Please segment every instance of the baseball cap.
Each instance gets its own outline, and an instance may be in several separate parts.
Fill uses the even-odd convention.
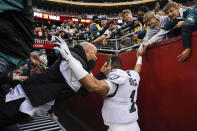
[[[107,20],[105,19],[107,18],[103,17],[99,20],[103,21],[101,20]]]

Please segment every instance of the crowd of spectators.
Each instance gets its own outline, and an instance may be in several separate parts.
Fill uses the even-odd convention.
[[[35,39],[40,39],[48,41],[52,41],[53,40],[52,36],[57,35],[55,36],[59,36],[64,39],[67,43],[71,45],[75,44],[77,43],[72,41],[75,40],[83,40],[88,41],[93,43],[97,43],[98,42],[93,41],[104,34],[107,35],[107,33],[114,31],[117,32],[113,28],[113,26],[110,30],[110,23],[111,19],[104,17],[98,18],[97,16],[93,16],[91,20],[91,24],[83,24],[80,18],[77,23],[73,23],[73,22],[70,18],[68,21],[64,20],[64,22],[60,23],[55,23],[52,21],[46,21],[45,19],[44,23],[40,24],[35,24],[35,29],[34,31],[35,35]],[[128,36],[130,44],[128,45],[139,44],[141,40],[145,35],[147,28],[143,22],[143,16],[146,12],[150,10],[149,8],[145,6],[140,6],[142,7],[138,8],[137,14],[135,14],[131,12],[130,20],[129,21],[124,19],[122,13],[119,13],[115,20],[113,19],[115,27],[120,28],[118,32],[118,33],[116,33],[117,38],[127,35],[127,34],[138,30],[142,30],[142,32],[139,32],[131,36]],[[130,21],[135,21],[132,26],[133,26],[128,32],[120,34],[120,30],[122,30],[129,26],[125,25]],[[161,14],[159,3],[158,2],[153,10],[156,14]],[[104,41],[103,44],[107,44]],[[101,39],[99,41],[102,43]],[[108,24],[106,23],[109,22]]]
[[[91,24],[83,24],[80,18],[77,23],[73,23],[71,19],[67,21],[66,20],[62,23],[58,25],[54,24],[52,25],[50,21],[49,21],[41,26],[35,26],[35,33],[36,39],[40,39],[48,41],[53,41],[53,36],[58,36],[64,39],[69,45],[73,46],[77,44],[79,40],[91,42],[91,43],[96,45],[98,48],[102,48],[106,49],[106,44],[110,49],[115,49],[115,50],[134,45],[141,44],[140,48],[138,50],[140,54],[145,52],[146,48],[150,45],[161,41],[168,38],[176,36],[181,35],[181,31],[183,24],[183,22],[187,16],[181,15],[176,18],[172,18],[167,12],[162,10],[159,3],[156,3],[154,9],[150,9],[146,6],[139,7],[137,13],[135,14],[128,9],[124,10],[118,15],[116,19],[109,19],[104,17],[100,18],[97,16],[93,16],[91,20]],[[191,8],[182,5],[178,3],[177,12],[190,12]],[[189,57],[190,52],[189,50],[189,54],[187,51],[187,57]],[[118,46],[113,43],[118,43]],[[114,39],[117,41],[111,40],[109,39]],[[175,27],[171,28],[171,25]],[[175,24],[176,26],[172,25]]]
[[[133,13],[129,10],[124,10],[118,15],[116,20],[113,19],[113,20],[105,18],[106,17],[98,18],[97,16],[93,16],[91,22],[91,24],[83,24],[80,19],[77,23],[74,23],[70,18],[67,22],[66,20],[61,23],[59,23],[51,21],[45,21],[45,22],[41,24],[35,23],[34,26],[34,34],[35,39],[46,40],[49,44],[52,40],[53,42],[53,36],[58,36],[64,39],[68,44],[72,46],[76,44],[78,40],[84,41],[88,41],[92,43],[97,45],[99,42],[104,45],[107,45],[109,39],[119,38],[127,35],[129,36],[127,38],[127,43],[125,39],[123,40],[125,41],[120,41],[119,45],[120,45],[119,49],[120,48],[124,47],[126,43],[126,46],[130,46],[134,44],[138,44],[147,42],[147,41],[151,39],[146,40],[148,35],[146,37],[146,33],[149,25],[149,31],[151,26],[145,19],[146,16],[150,17],[151,13],[149,8],[145,6],[140,6],[142,7],[138,8],[137,14],[131,14]],[[156,19],[160,19],[160,24],[164,24],[161,19],[165,18],[170,19],[161,8],[158,2],[155,6],[155,8],[151,10],[154,14],[152,14]],[[179,35],[181,35],[181,32],[180,27],[179,29],[175,29],[165,34],[165,37],[157,41],[160,41],[167,38],[172,37]],[[54,61],[55,60],[50,61],[50,57],[47,61],[45,57],[45,61],[49,62],[49,67]],[[51,52],[47,50],[47,55],[52,55],[50,54],[56,55],[56,53],[52,52],[51,54]],[[122,30],[126,29],[127,27],[128,29],[130,29],[125,32],[122,32]],[[186,8],[184,7],[179,5],[181,9],[182,8]],[[129,34],[129,33],[133,33],[132,35],[128,35]],[[57,57],[52,58],[56,60]],[[120,23],[117,21],[121,21]],[[161,32],[160,28],[159,31]],[[150,30],[149,33],[150,35]],[[160,33],[155,33],[158,34]],[[24,66],[27,67],[29,66]]]
[[[110,23],[109,25],[111,19],[105,18],[107,17],[98,18],[97,16],[93,16],[91,22],[91,24],[84,24],[81,22],[81,18],[79,19],[77,23],[72,23],[74,22],[70,19],[61,23],[56,24],[56,23],[51,24],[51,21],[48,21],[39,25],[35,25],[35,33],[36,39],[42,39],[47,41],[51,41],[53,35],[60,36],[70,45],[74,45],[78,42],[74,42],[74,40],[83,40],[88,41],[94,43],[92,44],[98,43],[97,40],[105,45],[106,45],[106,40],[104,40],[104,38],[98,40],[97,38],[110,32],[117,32],[111,34],[117,34],[115,35],[119,37],[110,37],[113,38],[119,38],[123,36],[127,35],[132,32],[137,32],[132,35],[127,37],[129,44],[126,45],[128,46],[136,44],[139,44],[145,36],[146,32],[147,28],[148,29],[147,25],[143,21],[143,17],[145,13],[149,11],[153,11],[157,16],[164,16],[166,15],[162,10],[160,6],[160,2],[156,3],[154,9],[150,9],[146,6],[143,6],[139,7],[137,13],[130,12],[130,20],[128,21],[126,17],[125,18],[121,11],[121,13],[119,13],[116,19],[113,19],[115,27],[119,28],[117,30],[113,29],[110,29]],[[181,34],[176,32],[179,32],[178,31],[171,33],[167,36],[171,37],[176,36]],[[126,32],[119,32],[128,27],[132,27]],[[129,24],[128,25],[129,21],[133,21],[135,22]],[[107,21],[109,22],[107,25]]]
[[[43,2],[39,0],[35,0],[35,2],[33,10],[37,12],[41,12],[50,14],[54,15],[58,15],[70,17],[77,17],[88,18],[92,18],[93,15],[96,15],[100,17],[105,16],[110,19],[116,17],[120,12],[126,8],[131,9],[131,10],[133,13],[137,13],[138,8],[143,5],[145,5],[152,9],[155,7],[155,3],[156,1],[149,2],[145,4],[128,6],[112,6],[105,8],[107,7],[96,7],[86,6],[80,7],[82,6],[76,6],[68,4],[60,4],[59,2],[58,6],[53,6],[55,5],[51,2],[52,3],[51,5],[49,1],[46,5],[46,2]],[[186,5],[191,5],[193,4],[192,0],[181,0],[183,1],[173,0],[183,5],[188,4]],[[159,1],[161,8],[169,1],[167,0],[161,0]],[[92,2],[94,2],[93,0]]]
[[[59,25],[57,24],[51,24],[51,21],[48,21],[48,22],[41,25],[35,25],[35,29],[34,31],[35,35],[35,39],[40,39],[50,41],[52,40],[52,37],[53,35],[60,36],[66,41],[72,41],[73,39],[76,40],[85,40],[85,39],[89,34],[89,25],[86,25],[80,22],[74,24],[73,21],[69,20],[67,21],[65,20],[64,22]]]
[[[127,36],[129,42],[124,43],[120,43],[120,48],[130,45],[137,44],[141,44],[139,51],[140,54],[144,53],[147,47],[152,44],[156,42],[161,41],[165,39],[169,36],[176,36],[181,34],[179,29],[183,27],[182,34],[187,37],[183,37],[183,43],[185,40],[186,44],[184,46],[185,50],[180,55],[180,62],[185,61],[190,56],[191,50],[191,45],[185,38],[191,38],[191,32],[196,28],[191,28],[195,26],[197,17],[196,8],[192,9],[187,8],[175,3],[171,3],[165,7],[163,12],[161,9],[159,3],[157,3],[154,10],[150,10],[145,6],[141,6],[138,10],[137,14],[133,15],[131,11],[127,9],[122,11],[123,12],[118,15],[116,20],[112,20],[105,18],[98,18],[97,16],[93,16],[90,24],[83,24],[80,19],[77,23],[73,23],[71,19],[67,21],[66,20],[59,24],[51,23],[51,21],[41,24],[34,24],[34,35],[35,39],[45,40],[49,43],[54,40],[54,36],[59,36],[70,45],[77,44],[74,41],[82,40],[91,42],[92,44],[96,44],[100,42],[105,45],[108,44],[109,39],[116,39],[122,37]],[[44,50],[38,50],[32,52],[29,59],[27,60],[25,66],[19,67],[15,70],[7,75],[8,81],[9,79],[22,81],[35,74],[37,74],[45,70],[49,66],[58,58],[56,56],[51,62],[49,57],[47,59],[51,52]],[[189,13],[184,16],[174,14],[169,10],[172,8],[179,13],[187,11]],[[25,75],[29,77],[17,77],[21,75]],[[171,32],[171,29],[175,29],[175,32]],[[121,32],[126,29],[129,29],[124,32]],[[5,89],[11,90],[13,89],[7,88]],[[178,30],[174,27],[178,27],[179,32]],[[121,20],[123,22],[117,22]],[[191,29],[190,32],[187,29]],[[131,33],[133,35],[127,35]],[[12,78],[9,77],[12,76]]]
[[[106,31],[107,27],[107,21],[111,20],[105,17],[99,18],[97,16],[93,16],[91,22],[91,24],[83,24],[80,20],[76,23],[75,23],[70,19],[61,23],[56,23],[52,21],[43,21],[45,22],[40,24],[36,23],[35,24],[35,30],[34,28],[35,39],[40,39],[44,40],[51,41],[53,35],[60,36],[66,41],[69,43],[70,42],[73,40],[82,40],[91,41],[98,37],[99,36]],[[123,18],[120,13],[117,17],[117,19],[114,19],[115,23],[113,23],[117,26],[121,26],[123,23]],[[143,7],[141,9],[140,7],[139,12],[143,12]],[[101,29],[105,28],[105,30],[103,30]],[[148,8],[146,7],[144,7],[144,8]],[[101,31],[102,30],[102,32],[98,32]],[[96,18],[96,22],[95,20]]]

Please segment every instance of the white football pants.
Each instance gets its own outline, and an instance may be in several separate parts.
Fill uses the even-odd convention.
[[[139,126],[137,122],[132,122],[134,123],[126,124],[111,124],[108,129],[108,131],[140,131],[140,130]]]

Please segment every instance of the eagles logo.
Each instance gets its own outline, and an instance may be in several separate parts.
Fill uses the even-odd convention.
[[[194,22],[194,18],[193,17],[190,17],[186,19],[192,23]]]

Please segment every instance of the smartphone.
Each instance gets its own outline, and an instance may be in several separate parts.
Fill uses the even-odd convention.
[[[107,67],[111,59],[112,55],[113,54],[110,54],[107,59],[106,61],[107,63]]]

